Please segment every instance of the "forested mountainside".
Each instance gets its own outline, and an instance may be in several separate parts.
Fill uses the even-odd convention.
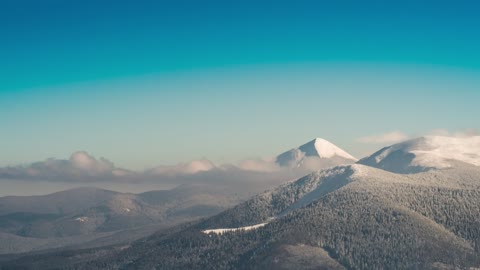
[[[40,265],[44,268],[84,269],[278,269],[293,264],[304,265],[306,269],[318,267],[342,269],[452,269],[456,267],[461,269],[480,266],[480,171],[478,167],[458,163],[455,168],[444,169],[415,174],[400,175],[361,165],[341,166],[317,172],[263,194],[209,219],[168,234],[157,234],[129,246],[115,249],[84,250],[82,255],[56,253],[40,257],[27,257],[5,264],[3,269]],[[206,229],[242,227],[267,222],[265,226],[246,231],[242,230],[220,234],[201,232]]]

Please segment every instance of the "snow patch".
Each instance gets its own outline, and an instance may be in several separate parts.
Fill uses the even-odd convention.
[[[81,223],[88,221],[88,217],[79,217],[74,219],[76,220],[74,221],[83,222]]]
[[[268,224],[268,221],[267,223],[263,223],[250,226],[241,227],[235,228],[229,228],[213,229],[201,231],[204,233],[207,234],[213,233],[219,235],[223,234],[227,232],[246,231],[253,230],[264,226]]]

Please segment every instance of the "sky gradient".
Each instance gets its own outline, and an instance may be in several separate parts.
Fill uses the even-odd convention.
[[[397,131],[413,136],[424,134],[439,128],[451,130],[479,129],[480,101],[480,4],[475,1],[347,1],[133,1],[19,1],[7,0],[0,3],[0,119],[0,162],[1,166],[32,162],[50,157],[65,158],[75,151],[84,150],[96,156],[104,156],[122,167],[135,169],[175,163],[205,157],[218,163],[239,161],[244,158],[272,156],[316,137],[324,137],[360,158],[379,146],[361,143],[361,137]]]

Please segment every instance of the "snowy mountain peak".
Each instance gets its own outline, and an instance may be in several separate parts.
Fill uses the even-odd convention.
[[[480,136],[464,137],[426,136],[403,142],[386,147],[365,158],[361,159],[358,163],[386,170],[397,173],[415,173],[434,169],[438,169],[451,167],[454,162],[462,162],[477,166],[480,166]]]
[[[297,148],[292,149],[277,156],[276,163],[281,166],[298,167],[302,167],[306,166],[310,168],[318,169],[347,163],[352,163],[357,160],[345,151],[325,139],[319,138],[315,138],[315,139],[304,144]]]
[[[315,139],[299,147],[299,149],[306,153],[306,156],[317,156],[321,158],[331,158],[337,156],[347,159],[357,160],[345,151],[328,141],[324,139],[320,138],[315,138]]]

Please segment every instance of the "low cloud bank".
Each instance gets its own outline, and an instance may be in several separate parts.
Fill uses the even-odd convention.
[[[331,164],[318,158],[304,158],[300,167],[282,167],[277,164],[274,159],[252,159],[244,160],[235,165],[231,164],[217,165],[206,159],[202,159],[170,166],[159,166],[142,171],[133,171],[117,167],[110,161],[102,157],[97,159],[84,151],[74,152],[68,159],[49,158],[43,161],[33,163],[28,165],[14,166],[0,168],[0,181],[30,181],[58,183],[67,183],[79,185],[90,185],[94,183],[135,185],[136,184],[152,184],[168,186],[175,186],[183,184],[199,183],[220,185],[224,184],[244,186],[249,185],[272,185],[295,179],[315,170],[336,165],[333,159]],[[398,131],[394,131],[383,134],[364,137],[356,140],[363,143],[374,144],[391,144],[410,139],[407,135]],[[428,134],[455,137],[464,137],[479,136],[480,132],[474,129],[452,132],[442,129],[437,129]]]
[[[20,179],[25,180],[32,179],[36,179],[56,181],[91,181],[108,180],[114,178],[121,178],[132,177],[137,173],[124,169],[115,167],[112,162],[104,158],[97,159],[91,156],[86,151],[80,151],[72,154],[69,159],[58,159],[50,158],[44,161],[32,163],[32,164],[24,166],[13,166],[0,168],[0,178],[9,179]]]
[[[95,183],[114,184],[137,184],[141,185],[160,184],[167,186],[176,186],[184,184],[193,184],[236,185],[240,186],[257,185],[268,187],[288,180],[292,180],[304,174],[303,170],[294,172],[288,169],[279,167],[274,161],[262,160],[245,160],[236,165],[229,164],[217,165],[206,159],[196,160],[171,166],[159,166],[143,171],[132,171],[117,167],[110,161],[104,158],[96,158],[83,151],[72,153],[69,159],[58,159],[52,158],[26,165],[0,168],[0,180],[9,181],[62,183],[91,185]]]

